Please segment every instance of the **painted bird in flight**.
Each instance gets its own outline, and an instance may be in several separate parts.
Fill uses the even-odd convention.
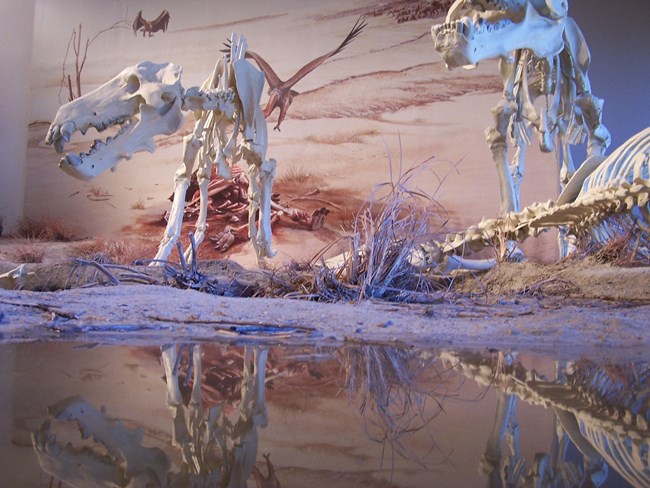
[[[278,107],[280,111],[277,123],[274,129],[280,131],[280,125],[286,116],[287,111],[295,96],[300,94],[291,88],[308,74],[328,59],[341,52],[353,39],[357,37],[367,24],[365,18],[361,17],[357,21],[347,36],[337,48],[317,58],[306,64],[295,73],[292,77],[285,81],[281,80],[268,63],[257,53],[250,51],[246,51],[246,58],[253,59],[262,71],[269,86],[269,99],[263,113],[266,119]],[[229,41],[225,44],[228,52],[231,49]]]

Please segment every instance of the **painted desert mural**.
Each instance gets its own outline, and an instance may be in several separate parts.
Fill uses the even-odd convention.
[[[430,31],[435,18],[443,18],[450,1],[384,3],[370,0],[320,2],[285,0],[271,2],[245,1],[236,4],[199,0],[184,2],[88,2],[60,0],[36,2],[32,79],[32,110],[30,118],[27,178],[31,183],[24,210],[27,217],[61,219],[81,236],[137,238],[151,243],[151,256],[164,229],[175,173],[182,159],[182,137],[191,132],[194,121],[190,112],[180,132],[157,138],[155,153],[137,153],[131,160],[87,183],[69,177],[56,166],[60,156],[42,142],[58,106],[103,84],[125,68],[144,60],[160,63],[170,61],[183,67],[181,82],[185,88],[200,85],[223,54],[224,44],[233,31],[246,37],[250,50],[258,54],[294,99],[284,115],[275,109],[267,118],[269,134],[268,155],[278,161],[274,193],[274,243],[279,260],[306,259],[345,236],[357,212],[385,189],[384,183],[400,181],[400,175],[409,174],[409,189],[428,195],[423,205],[433,205],[437,214],[435,225],[447,230],[457,230],[499,213],[498,178],[485,141],[484,129],[493,122],[491,108],[498,102],[502,86],[496,62],[485,62],[473,71],[449,70],[433,48]],[[247,181],[237,173],[233,181],[212,180],[207,237],[199,257],[231,257],[243,264],[254,264],[254,253],[245,235]],[[554,154],[542,154],[533,145],[528,153],[522,204],[547,200],[557,195],[557,170]],[[544,261],[557,257],[555,236],[550,232],[524,244],[528,255]],[[97,136],[92,129],[84,136],[75,134],[65,150],[72,152],[85,151]],[[183,232],[185,246],[198,209],[191,187]],[[364,27],[340,50],[336,49],[360,22]],[[315,66],[309,63],[330,53]]]

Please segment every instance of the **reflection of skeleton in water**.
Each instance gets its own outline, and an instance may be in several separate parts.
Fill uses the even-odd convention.
[[[556,364],[556,381],[548,381],[533,371],[526,370],[511,357],[500,355],[499,360],[466,354],[444,353],[442,358],[445,363],[484,386],[493,385],[498,388],[495,421],[481,464],[481,471],[488,476],[491,487],[512,486],[601,486],[608,477],[608,465],[634,486],[650,486],[650,471],[648,421],[650,414],[650,367],[646,364],[634,364],[618,367],[604,367],[586,362]],[[529,403],[552,408],[556,418],[556,429],[549,454],[537,454],[532,467],[519,451],[519,431],[516,416],[516,397]],[[583,456],[583,465],[579,466],[567,459],[567,449],[572,442]]]
[[[48,409],[56,421],[75,420],[83,438],[90,437],[100,445],[98,451],[87,447],[77,450],[69,444],[65,448],[58,444],[49,419],[32,436],[34,448],[42,469],[54,477],[73,486],[87,487],[98,486],[200,486],[245,487],[248,478],[252,475],[258,487],[280,488],[269,455],[265,454],[268,475],[265,477],[256,465],[257,451],[257,428],[267,426],[268,420],[264,390],[267,349],[245,348],[241,385],[241,399],[235,414],[227,412],[227,405],[223,404],[206,408],[201,395],[202,377],[200,346],[190,346],[186,383],[191,376],[192,382],[189,403],[185,405],[181,395],[179,373],[181,351],[175,346],[166,346],[161,351],[167,386],[167,404],[174,413],[172,443],[180,448],[182,460],[181,469],[172,469],[172,461],[162,449],[142,447],[143,433],[141,429],[129,429],[121,421],[108,417],[103,409],[99,411],[79,397],[66,400]],[[107,454],[98,454],[103,449]]]

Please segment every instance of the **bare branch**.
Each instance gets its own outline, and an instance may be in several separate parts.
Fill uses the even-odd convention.
[[[131,23],[128,19],[128,9],[127,7],[124,19],[120,20],[105,28],[100,30],[91,38],[87,37],[85,43],[82,54],[82,23],[79,23],[78,29],[73,29],[72,34],[68,42],[65,55],[62,66],[62,76],[61,85],[59,93],[59,101],[63,87],[67,87],[69,102],[75,98],[73,91],[71,77],[66,71],[66,66],[70,49],[72,47],[75,57],[74,65],[75,79],[76,97],[81,97],[82,93],[81,86],[81,77],[88,55],[89,48],[96,39],[106,32],[117,29],[131,29]]]

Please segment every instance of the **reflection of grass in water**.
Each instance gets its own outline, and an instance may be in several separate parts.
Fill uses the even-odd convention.
[[[310,135],[305,138],[306,141],[311,143],[332,145],[350,143],[364,144],[364,137],[373,136],[380,134],[376,129],[370,129],[369,130],[347,133],[331,135],[318,136],[314,135]]]
[[[419,455],[408,447],[408,436],[429,427],[431,422],[443,411],[442,401],[448,392],[448,375],[437,370],[435,364],[437,356],[413,349],[376,346],[342,348],[340,352],[342,365],[345,371],[345,387],[349,392],[352,401],[358,408],[363,417],[364,426],[370,439],[390,447],[394,453],[406,459],[423,464],[423,460],[431,451],[427,452],[424,456]],[[435,440],[431,437],[432,449],[436,446]],[[437,393],[438,388],[443,389],[444,393]]]

